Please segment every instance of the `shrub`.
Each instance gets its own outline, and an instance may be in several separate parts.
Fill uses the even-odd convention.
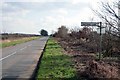
[[[64,38],[66,38],[68,34],[68,28],[67,30],[66,26],[62,26],[59,28],[58,29],[57,37]]]

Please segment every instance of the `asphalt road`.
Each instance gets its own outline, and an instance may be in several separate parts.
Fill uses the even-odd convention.
[[[42,37],[42,38],[35,40],[20,44],[18,44],[18,45],[5,48],[2,49],[2,59],[1,57],[0,62],[2,62],[2,78],[13,79],[25,79],[23,78],[27,79],[31,77],[34,71],[40,56],[41,56],[41,52],[43,51],[46,41],[47,41],[48,37]]]

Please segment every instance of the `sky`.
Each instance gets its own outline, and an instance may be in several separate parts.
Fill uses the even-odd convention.
[[[53,31],[55,31],[62,25],[64,25],[69,28],[82,27],[80,26],[82,21],[89,21],[93,20],[96,21],[100,21],[99,17],[98,19],[97,17],[91,9],[99,9],[98,6],[99,5],[101,1],[107,1],[105,0],[22,0],[2,0],[0,4],[0,24],[1,24],[0,28],[1,32],[18,33],[35,34],[39,34],[39,31],[42,29],[44,29],[48,31],[50,35]],[[106,0],[110,2],[114,0]]]

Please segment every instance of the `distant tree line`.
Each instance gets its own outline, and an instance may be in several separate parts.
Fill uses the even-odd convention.
[[[33,34],[28,34],[16,33],[3,33],[2,32],[1,37],[2,40],[11,39],[19,38],[28,37],[40,36],[41,35]]]

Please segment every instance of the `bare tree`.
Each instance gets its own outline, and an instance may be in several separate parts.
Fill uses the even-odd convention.
[[[111,3],[106,2],[108,3],[101,2],[102,5],[101,10],[102,11],[93,10],[101,19],[105,21],[105,25],[106,24],[108,25],[106,27],[110,30],[105,31],[108,32],[110,34],[111,34],[119,38],[120,38],[120,23],[119,25],[120,18],[119,14],[120,6],[120,1],[118,2],[116,2],[111,5],[109,4]]]
[[[114,54],[113,50],[117,49],[119,53],[120,49],[120,12],[119,14],[120,8],[120,1],[118,2],[114,2],[111,4],[107,2],[105,2],[107,3],[101,2],[101,7],[99,11],[97,10],[93,10],[98,16],[99,17],[102,19],[102,22],[103,20],[105,25],[106,23],[105,27],[108,29],[106,29],[106,33],[107,34],[103,35],[103,47],[107,54],[108,55],[112,55],[113,52]]]

